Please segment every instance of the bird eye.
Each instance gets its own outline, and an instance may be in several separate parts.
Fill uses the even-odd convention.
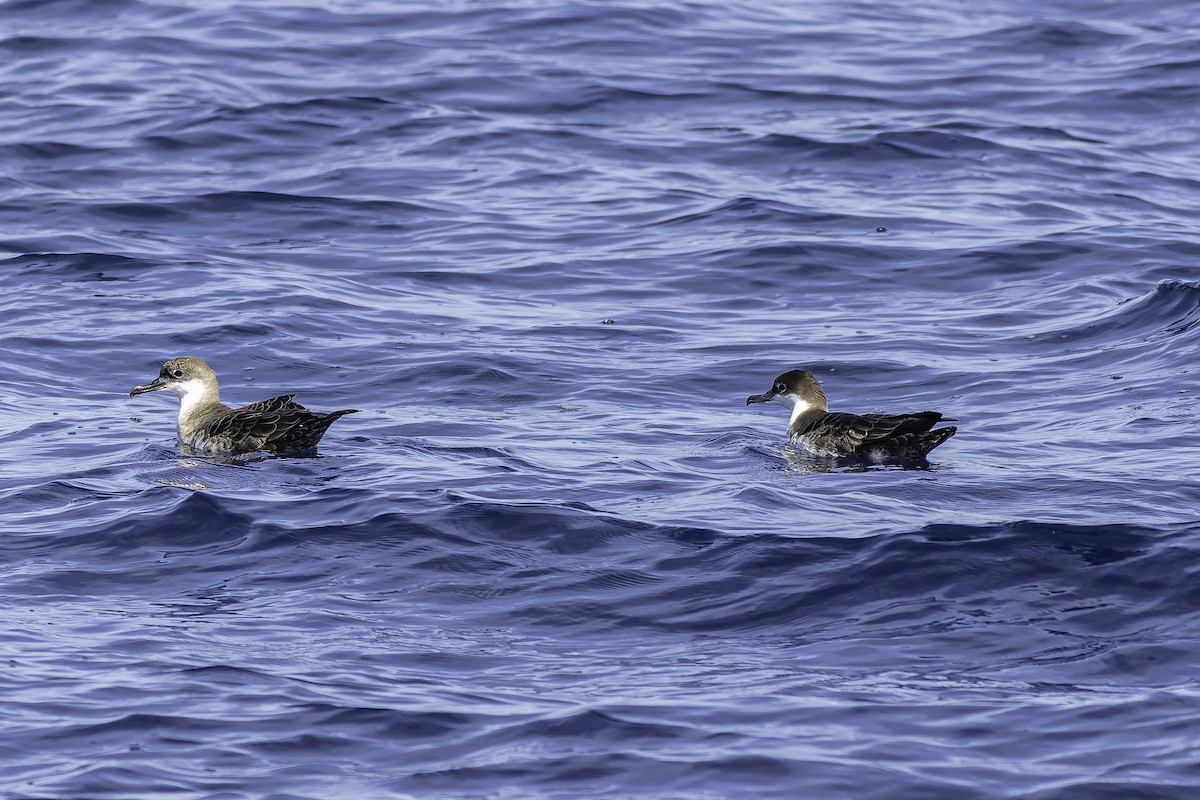
[[[775,391],[778,393],[782,393],[786,391],[786,386],[783,382],[775,384]]]
[[[173,371],[172,375],[176,378],[181,378],[183,374],[182,370],[177,369]]]

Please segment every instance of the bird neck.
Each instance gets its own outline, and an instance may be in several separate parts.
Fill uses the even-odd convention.
[[[187,443],[215,416],[227,408],[220,402],[218,386],[215,381],[207,381],[197,377],[176,385],[174,390],[181,400],[178,421],[179,437]]]
[[[810,430],[818,422],[829,413],[822,409],[809,407],[806,411],[799,414],[794,415],[789,422],[788,430],[789,434],[793,438]]]
[[[813,404],[807,400],[802,398],[795,398],[791,411],[789,421],[789,425],[794,424],[799,417],[815,408]]]
[[[793,425],[799,417],[811,411],[827,412],[827,403],[823,393],[818,390],[816,393],[807,392],[803,395],[777,395],[776,399],[783,405],[790,407],[789,425]]]

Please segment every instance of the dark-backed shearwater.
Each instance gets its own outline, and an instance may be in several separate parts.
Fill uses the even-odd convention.
[[[904,459],[921,459],[956,432],[957,427],[949,426],[933,430],[933,426],[944,421],[955,421],[937,412],[925,411],[906,414],[877,414],[829,413],[825,393],[813,373],[803,370],[792,370],[777,377],[768,393],[747,397],[746,405],[774,400],[790,408],[789,434],[794,441],[814,454],[824,456],[850,456],[877,462]]]
[[[187,356],[171,359],[162,364],[158,378],[146,385],[136,386],[129,392],[130,398],[148,392],[167,390],[177,395],[181,402],[178,420],[178,436],[182,442],[199,452],[230,454],[263,451],[275,453],[301,453],[313,451],[330,425],[341,416],[358,411],[354,408],[324,413],[310,411],[293,400],[293,395],[279,396],[234,409],[220,403],[218,382],[215,373],[201,358]]]

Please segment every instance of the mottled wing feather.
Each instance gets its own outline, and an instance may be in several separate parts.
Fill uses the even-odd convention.
[[[886,420],[880,420],[850,413],[839,412],[827,414],[819,420],[819,425],[815,425],[811,433],[804,431],[814,442],[823,448],[836,452],[852,452],[857,450],[868,441],[885,437],[892,428]]]
[[[260,411],[247,408],[234,410],[207,426],[205,433],[210,440],[230,442],[230,449],[247,450],[256,450],[263,449],[269,439],[277,433],[282,412]]]
[[[876,426],[879,431],[888,431],[885,436],[893,436],[927,432],[944,419],[940,412],[924,411],[910,414],[868,414],[862,416]]]
[[[235,410],[236,411],[267,412],[272,412],[288,410],[307,410],[301,405],[293,401],[294,395],[284,395],[256,402]]]
[[[259,404],[233,410],[207,427],[204,433],[209,439],[228,442],[233,450],[263,450],[279,452],[300,452],[314,449],[330,425],[337,419],[354,410],[345,410],[328,413],[312,412],[290,401],[290,396],[284,396],[263,403],[279,402],[283,406],[281,410],[265,411],[255,409]]]
[[[317,444],[333,421],[341,415],[337,412],[330,414],[316,413],[305,410],[282,412],[271,434],[267,439],[267,444],[271,449],[304,451],[314,449]]]
[[[809,420],[797,420],[801,423],[793,432],[818,449],[830,452],[865,455],[879,449],[899,456],[920,456],[954,433],[953,427],[931,432],[932,427],[945,419],[939,412],[924,411],[911,414],[871,414],[861,415],[843,412],[815,415]]]

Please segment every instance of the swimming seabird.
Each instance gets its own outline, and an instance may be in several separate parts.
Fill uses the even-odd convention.
[[[173,391],[181,400],[178,422],[178,439],[198,452],[229,454],[263,451],[275,453],[300,453],[313,451],[329,426],[341,416],[358,411],[348,409],[325,413],[310,411],[293,400],[293,395],[279,396],[234,409],[220,403],[217,377],[212,369],[200,358],[188,356],[168,360],[162,365],[158,377],[149,384],[132,387],[129,396],[162,390]]]
[[[877,462],[907,459],[921,459],[956,432],[957,427],[949,426],[933,430],[933,426],[944,421],[956,421],[931,410],[906,414],[877,414],[829,413],[825,393],[813,373],[803,370],[792,370],[777,377],[768,393],[747,397],[746,405],[774,400],[791,409],[789,433],[794,442],[818,456],[850,456]]]

